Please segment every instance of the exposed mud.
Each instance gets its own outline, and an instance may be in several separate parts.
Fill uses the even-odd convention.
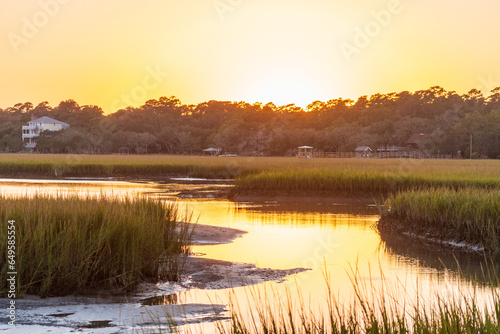
[[[230,228],[214,226],[198,224],[194,224],[193,227],[193,231],[191,239],[191,243],[194,245],[213,245],[220,244],[229,243],[242,236],[248,232],[246,231]]]
[[[221,289],[251,285],[258,284],[268,281],[276,281],[281,282],[285,280],[286,276],[299,273],[308,269],[302,268],[297,268],[285,270],[281,270],[268,268],[260,268],[252,264],[239,263],[224,261],[195,257],[188,258],[184,268],[184,274],[186,278],[180,285],[187,288],[210,289]]]
[[[42,298],[35,296],[26,296],[16,301],[16,326],[9,326],[7,317],[0,317],[0,332],[19,333],[61,333],[76,332],[99,333],[148,332],[171,332],[171,327],[217,321],[227,317],[225,304],[183,303],[179,295],[191,289],[221,289],[258,284],[267,281],[284,281],[287,276],[306,270],[302,268],[286,270],[278,270],[266,268],[259,268],[251,264],[237,263],[190,256],[184,259],[185,263],[181,282],[166,282],[155,284],[145,282],[139,285],[134,293],[127,295],[110,293],[109,291],[96,292],[94,296],[72,296],[48,298]],[[192,238],[192,243],[198,245],[211,245],[229,243],[248,232],[235,229],[203,225],[196,225]],[[0,305],[8,305],[11,300],[2,298]]]

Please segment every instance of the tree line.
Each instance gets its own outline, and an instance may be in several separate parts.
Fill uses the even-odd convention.
[[[320,151],[334,152],[353,151],[357,146],[384,147],[389,145],[403,146],[413,133],[426,133],[431,143],[428,153],[469,157],[471,135],[473,139],[472,150],[474,157],[500,158],[500,86],[486,96],[481,91],[474,89],[463,95],[436,86],[426,90],[362,96],[355,100],[338,98],[326,102],[315,101],[303,109],[293,104],[281,106],[272,104],[219,101],[210,101],[188,106],[175,97],[165,97],[149,100],[139,107],[128,107],[106,115],[100,107],[91,105],[80,106],[75,100],[62,101],[54,108],[45,101],[35,106],[31,103],[19,103],[5,109],[0,109],[0,152],[18,152],[24,149],[21,137],[21,126],[30,121],[32,113],[38,117],[47,116],[69,124],[70,128],[57,132],[43,132],[37,141],[39,149],[43,152],[100,154],[115,153],[122,147],[129,147],[132,153],[143,154],[201,154],[202,150],[209,147],[221,148],[222,152],[244,155],[295,155],[298,146],[309,145]]]

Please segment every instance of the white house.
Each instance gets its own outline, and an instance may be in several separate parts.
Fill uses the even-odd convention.
[[[356,155],[356,157],[367,158],[369,158],[371,153],[373,152],[371,148],[367,146],[359,146],[355,149]]]
[[[46,116],[35,119],[32,116],[32,120],[27,123],[30,124],[26,126],[22,126],[22,138],[26,145],[28,147],[36,145],[36,139],[42,131],[59,131],[68,127],[69,127],[69,124],[62,122]]]

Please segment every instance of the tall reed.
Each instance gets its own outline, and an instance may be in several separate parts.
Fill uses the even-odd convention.
[[[16,270],[18,274],[18,292],[22,295],[26,293],[43,296],[77,294],[108,287],[129,290],[142,280],[177,279],[180,268],[169,264],[176,263],[176,254],[189,251],[189,225],[179,223],[180,217],[175,204],[166,204],[158,200],[143,198],[132,199],[111,197],[85,198],[69,195],[41,196],[11,198],[0,195],[0,233],[7,236],[7,220],[14,220],[16,229]],[[6,282],[6,238],[0,238],[0,292],[4,294],[7,289]]]
[[[427,334],[500,333],[500,302],[499,285],[498,280],[481,292],[490,296],[480,302],[475,299],[475,292],[463,293],[458,289],[451,295],[444,295],[437,290],[426,297],[420,290],[412,301],[408,297],[404,286],[389,286],[383,282],[376,286],[374,282],[364,280],[355,268],[350,275],[352,285],[353,299],[345,304],[338,299],[332,289],[328,276],[326,274],[326,304],[324,308],[316,309],[310,303],[306,304],[299,290],[295,296],[288,288],[285,297],[280,296],[274,289],[270,291],[264,287],[249,288],[248,299],[249,311],[244,312],[239,301],[235,300],[233,295],[230,304],[230,322],[218,321],[217,331],[222,334],[245,334],[249,333],[282,334],[293,333],[300,334],[321,333],[344,334],[364,334],[423,333]]]

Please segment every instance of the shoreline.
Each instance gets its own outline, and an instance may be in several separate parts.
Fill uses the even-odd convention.
[[[394,236],[420,242],[422,246],[426,246],[430,249],[435,247],[452,252],[455,251],[478,255],[484,254],[486,251],[482,245],[469,243],[462,241],[457,238],[444,236],[444,231],[434,228],[434,229],[411,226],[404,224],[398,219],[385,217],[380,219],[376,226],[376,227],[380,234],[389,237]]]

